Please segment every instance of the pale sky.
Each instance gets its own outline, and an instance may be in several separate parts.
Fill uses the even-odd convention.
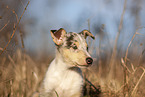
[[[50,36],[49,31],[53,29],[58,29],[62,27],[68,32],[79,32],[83,30],[84,29],[88,29],[88,18],[90,21],[90,31],[94,34],[95,34],[94,29],[94,25],[99,26],[97,25],[105,24],[105,31],[107,32],[108,36],[110,39],[110,43],[113,44],[116,36],[116,34],[118,31],[118,27],[120,19],[123,9],[124,0],[31,0],[31,1],[28,8],[26,13],[25,14],[24,20],[28,19],[26,18],[34,19],[34,25],[30,25],[29,23],[25,26],[26,28],[26,32],[30,33],[29,34],[25,39],[24,41],[27,49],[30,50],[36,51],[36,52],[40,51],[44,51],[48,52],[48,48],[53,50],[54,46],[52,43],[52,40]],[[135,31],[135,16],[132,15],[130,9],[134,4],[134,0],[128,0],[126,12],[124,16],[124,20],[123,33],[129,33],[124,36],[123,35],[123,40],[128,40],[132,38],[132,35]],[[145,26],[145,18],[144,20],[145,14],[145,1],[143,0],[142,0],[142,4],[140,4],[141,10],[139,14],[141,22],[140,26]],[[98,43],[99,42],[96,42],[96,47]]]

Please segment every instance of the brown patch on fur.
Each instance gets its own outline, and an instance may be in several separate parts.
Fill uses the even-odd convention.
[[[79,43],[79,42],[74,42],[74,43],[78,48],[80,44]]]
[[[62,52],[64,53],[62,53],[65,60],[66,61],[69,63],[73,64],[74,65],[79,65],[77,64],[82,65],[87,65],[85,59],[86,61],[86,57],[87,57],[84,51],[80,50],[76,52],[74,52],[74,50],[72,48],[68,49],[64,48],[62,49],[63,51]]]

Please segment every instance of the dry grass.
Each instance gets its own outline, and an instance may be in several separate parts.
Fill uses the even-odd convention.
[[[135,53],[129,53],[129,50],[134,38],[139,33],[136,31],[131,40],[127,48],[124,58],[119,57],[113,60],[115,65],[113,66],[115,66],[112,72],[113,72],[111,76],[109,76],[110,74],[109,65],[111,60],[110,56],[112,55],[107,51],[103,51],[105,55],[106,53],[107,58],[101,58],[101,52],[99,58],[96,63],[94,61],[94,65],[86,70],[85,69],[83,70],[85,78],[86,78],[84,86],[84,97],[99,97],[97,96],[104,97],[144,97],[145,93],[145,82],[144,84],[145,79],[144,74],[145,74],[144,63],[140,61],[144,59],[143,55],[144,53],[144,49],[142,52],[139,56],[135,55]],[[39,91],[41,84],[45,74],[47,68],[50,61],[45,63],[35,61],[27,54],[19,49],[13,55],[13,56],[8,55],[6,56],[0,56],[0,97],[30,97],[32,96],[34,92]],[[137,59],[136,60],[132,60],[129,56],[133,56]],[[94,50],[94,43],[92,49]],[[0,48],[1,51],[4,48]],[[132,49],[135,51],[137,50]]]
[[[30,97],[34,91],[40,90],[39,89],[39,87],[42,80],[44,76],[45,72],[47,68],[47,65],[42,63],[41,64],[36,64],[28,55],[23,53],[19,50],[17,50],[16,54],[12,56],[9,55],[6,57],[1,58],[0,69],[0,97]]]
[[[95,64],[86,71],[84,71],[86,75],[87,80],[85,86],[85,96],[83,97],[98,97],[96,96],[105,97],[123,97],[125,91],[127,93],[126,97],[143,97],[145,94],[145,82],[144,84],[145,79],[144,74],[145,74],[145,70],[141,63],[140,65],[130,62],[132,61],[128,59],[127,58],[127,62],[125,64],[125,59],[121,57],[120,61],[119,59],[114,62],[118,64],[115,71],[117,71],[114,79],[108,78],[108,74],[107,70],[108,66],[105,66],[103,60],[100,60],[103,62],[98,65],[98,66],[96,65]],[[24,53],[19,49],[18,49],[16,53],[12,56],[8,55],[9,56],[0,58],[0,97],[30,97],[34,92],[39,91],[45,72],[48,66],[48,63],[42,63],[34,62],[30,56]],[[128,79],[127,83],[123,83],[124,69],[126,67]],[[126,85],[128,85],[128,90],[123,90]],[[98,67],[99,65],[101,69],[102,70],[98,72]]]
[[[118,39],[120,34],[120,30],[122,29],[123,16],[125,11],[126,6],[126,2],[125,0],[124,8],[120,22],[118,35],[117,36],[115,42],[115,44],[113,50],[113,54],[108,51],[103,51],[103,53],[106,57],[105,58],[101,57],[101,41],[99,45],[99,50],[96,50],[96,52],[99,52],[99,57],[96,62],[93,63],[95,64],[86,70],[83,70],[85,79],[84,90],[84,97],[99,97],[97,96],[104,97],[145,97],[145,82],[144,84],[145,79],[144,74],[145,76],[145,69],[144,65],[145,63],[140,60],[144,60],[144,56],[143,55],[145,50],[143,50],[141,54],[139,56],[134,53],[129,53],[131,46],[136,35],[140,34],[136,31],[128,45],[126,52],[121,51],[125,54],[124,58],[120,57],[116,57],[118,53],[117,51]],[[7,54],[6,56],[2,55],[1,54],[6,51],[6,49],[14,35],[21,19],[29,3],[30,2],[28,2],[22,14],[18,20],[18,17],[14,10],[13,12],[17,20],[16,27],[14,23],[14,29],[10,38],[8,42],[5,47],[0,47],[0,97],[31,97],[34,92],[39,91],[39,90],[47,68],[50,61],[48,62],[42,62],[35,61],[27,54],[20,49],[17,49],[15,53],[13,55],[9,55]],[[91,52],[92,52],[96,49],[94,45],[96,41],[93,41],[92,46]],[[0,32],[5,29],[5,27],[9,24],[9,20],[0,30]],[[20,34],[22,46],[24,48],[22,33],[20,31]],[[88,19],[88,26],[90,31],[90,23]],[[130,52],[138,51],[138,49],[134,49]],[[135,56],[133,57],[137,60],[134,60],[129,56]],[[88,41],[90,45],[91,44],[89,39]]]
[[[24,9],[22,14],[21,15],[19,19],[18,18],[18,17],[15,11],[13,10],[12,12],[14,13],[17,20],[17,23],[16,24],[14,23],[13,31],[11,36],[8,42],[1,52],[0,51],[0,55],[4,52],[10,43],[12,39],[15,34],[21,20],[21,19],[25,12],[30,2],[29,0],[25,8]],[[9,20],[7,24],[5,24],[5,25],[0,31],[0,32],[6,27],[9,22]],[[8,7],[8,6],[7,5],[7,7]]]

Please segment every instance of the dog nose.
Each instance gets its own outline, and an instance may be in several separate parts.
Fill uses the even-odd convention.
[[[87,57],[89,58],[86,58],[86,62],[89,66],[90,65],[93,63],[93,59],[91,57]]]

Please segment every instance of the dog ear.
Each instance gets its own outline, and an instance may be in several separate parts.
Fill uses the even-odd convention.
[[[61,45],[63,43],[63,39],[66,33],[66,31],[62,28],[58,29],[60,30],[51,30],[50,32],[54,42],[56,45]]]
[[[82,34],[83,34],[86,40],[87,36],[89,36],[93,39],[95,39],[95,38],[91,32],[87,30],[83,30],[83,31],[79,33]]]

